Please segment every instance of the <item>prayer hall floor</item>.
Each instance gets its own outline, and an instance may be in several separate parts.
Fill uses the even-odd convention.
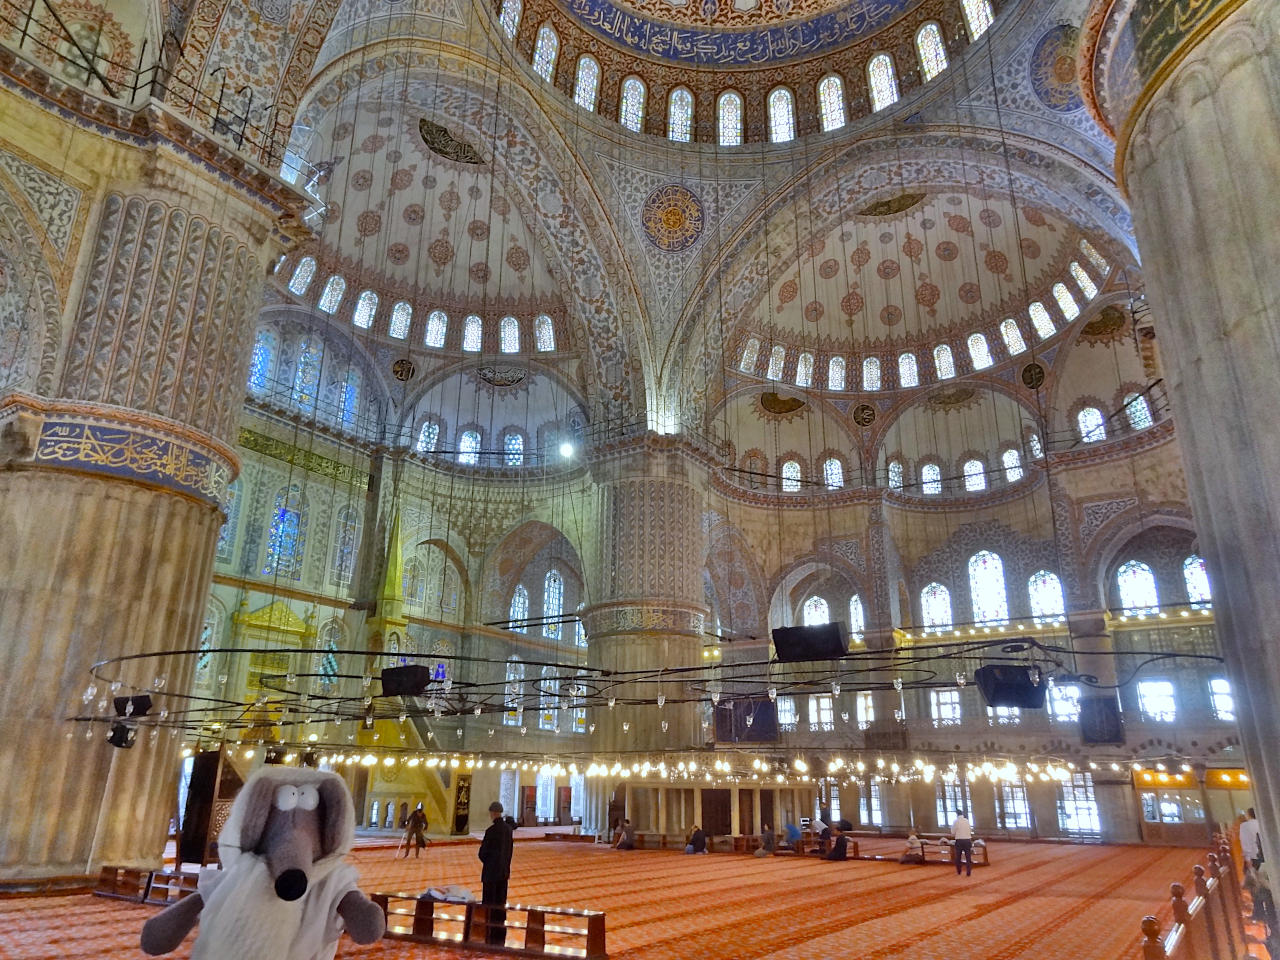
[[[1139,957],[1139,921],[1144,914],[1157,913],[1168,928],[1168,884],[1175,880],[1187,881],[1204,851],[1168,847],[1069,845],[1004,842],[991,844],[992,866],[976,868],[971,878],[958,877],[950,867],[858,861],[822,862],[815,857],[757,858],[734,853],[691,857],[675,851],[620,851],[582,843],[516,842],[510,901],[605,910],[608,953],[615,960],[723,960],[856,958],[870,960],[1129,960]],[[4,960],[89,960],[144,957],[137,944],[140,927],[157,908],[90,896],[0,900],[0,957]],[[393,859],[391,850],[364,850],[353,854],[365,891],[416,891],[453,882],[480,891],[476,846],[439,844],[428,849],[420,859]],[[484,957],[484,953],[390,941],[360,948],[344,936],[337,956],[386,960]],[[863,852],[897,853],[901,840],[861,840]],[[171,957],[189,958],[191,936]]]

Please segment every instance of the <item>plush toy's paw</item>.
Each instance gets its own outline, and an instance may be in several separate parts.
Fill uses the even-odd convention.
[[[146,922],[141,933],[141,949],[148,955],[156,956],[170,952],[177,948],[195,924],[203,906],[202,897],[197,893],[189,896],[169,907]]]
[[[344,921],[347,932],[356,943],[363,944],[373,943],[382,938],[386,928],[386,918],[381,908],[358,890],[352,890],[344,896],[338,905],[337,911]]]

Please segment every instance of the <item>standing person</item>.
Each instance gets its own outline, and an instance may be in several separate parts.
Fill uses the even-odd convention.
[[[1250,807],[1247,811],[1247,818],[1239,825],[1239,837],[1244,859],[1253,866],[1255,870],[1260,867],[1264,859],[1262,849],[1262,843],[1259,825],[1254,808]]]
[[[408,858],[410,846],[414,847],[414,855],[416,859],[420,852],[429,842],[426,836],[428,822],[423,809],[419,806],[412,811],[406,823],[404,839],[405,847],[404,858]]]
[[[966,876],[970,876],[973,864],[972,850],[973,844],[972,828],[965,811],[961,810],[952,825],[951,831],[954,842],[953,855],[957,876],[961,870],[961,858],[964,857],[966,865]]]
[[[489,906],[487,910],[486,943],[500,946],[505,944],[505,908],[510,871],[513,847],[512,828],[509,820],[503,818],[503,808],[500,802],[494,801],[488,807],[492,822],[485,832],[477,855],[482,863],[482,903]]]

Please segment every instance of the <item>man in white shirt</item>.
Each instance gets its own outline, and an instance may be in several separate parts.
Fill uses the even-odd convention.
[[[1261,845],[1260,826],[1256,818],[1254,808],[1247,808],[1247,819],[1240,824],[1239,837],[1243,856],[1246,862],[1252,864],[1255,869],[1261,864],[1263,857]]]
[[[970,876],[973,864],[972,851],[973,842],[972,827],[963,809],[952,823],[951,832],[954,843],[953,850],[953,857],[957,875],[961,873],[961,858],[964,857],[966,864],[966,876]]]

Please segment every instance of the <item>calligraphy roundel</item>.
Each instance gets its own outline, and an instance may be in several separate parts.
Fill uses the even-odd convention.
[[[1030,82],[1036,97],[1049,109],[1061,113],[1069,113],[1081,109],[1083,105],[1077,81],[1075,54],[1079,44],[1079,32],[1070,24],[1059,24],[1048,31],[1039,39],[1031,55],[1029,64]]]
[[[695,194],[682,185],[668,184],[654,190],[644,201],[641,211],[641,222],[646,236],[655,247],[668,252],[678,252],[688,249],[700,238],[704,223],[704,210],[701,202]]]

